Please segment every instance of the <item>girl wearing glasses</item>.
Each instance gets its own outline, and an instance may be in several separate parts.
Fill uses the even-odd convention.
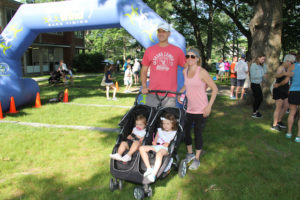
[[[186,117],[184,131],[185,129],[185,142],[187,146],[187,150],[188,152],[186,156],[187,161],[189,162],[194,159],[193,163],[190,165],[189,169],[194,170],[198,169],[200,165],[199,159],[202,149],[203,142],[202,137],[202,133],[205,123],[205,118],[210,115],[212,106],[216,98],[218,92],[218,88],[209,74],[201,65],[201,60],[200,55],[198,49],[192,48],[187,51],[186,58],[187,68],[183,69],[184,80],[185,78],[184,86],[180,89],[180,93],[186,91],[187,103]],[[192,145],[191,130],[193,124],[194,124],[195,144],[196,150],[196,154],[193,153]],[[209,101],[208,100],[206,92],[207,87],[211,87],[212,91],[211,97]],[[179,96],[177,101],[182,104]]]

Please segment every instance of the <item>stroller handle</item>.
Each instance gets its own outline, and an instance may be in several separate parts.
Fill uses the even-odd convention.
[[[155,93],[156,96],[158,101],[159,101],[158,107],[160,107],[162,102],[167,96],[169,94],[176,94],[176,97],[181,94],[183,93],[181,93],[172,91],[164,90],[148,90],[148,93]],[[137,101],[140,94],[142,94],[142,93],[140,90],[138,94],[136,97],[134,105],[137,105]],[[164,96],[161,98],[160,99],[158,93],[164,93]]]

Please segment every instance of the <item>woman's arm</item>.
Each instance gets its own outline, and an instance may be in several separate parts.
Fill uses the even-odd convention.
[[[216,85],[213,80],[205,69],[202,69],[200,74],[201,74],[202,79],[212,90],[211,96],[208,104],[204,111],[204,117],[208,117],[209,116],[211,112],[211,108],[214,103],[215,100],[218,92],[218,89]]]
[[[295,64],[294,64],[289,67],[287,72],[286,72],[287,74],[285,79],[279,83],[275,83],[273,87],[274,88],[276,88],[284,85],[288,83],[290,79],[290,77],[291,77],[295,74],[291,71],[293,71],[295,67]]]
[[[284,71],[284,67],[282,66],[280,66],[277,70],[275,76],[274,74],[274,78],[279,78],[287,75],[288,74]]]

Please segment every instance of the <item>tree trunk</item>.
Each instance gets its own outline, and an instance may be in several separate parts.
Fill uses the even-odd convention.
[[[208,24],[207,35],[206,56],[207,62],[210,63],[211,57],[212,47],[212,43],[213,39],[212,41],[213,28],[214,12],[214,7],[212,1],[208,1],[207,3],[209,6],[209,13]]]
[[[268,104],[273,103],[269,88],[274,79],[272,77],[279,65],[279,59],[281,47],[282,21],[282,12],[283,0],[254,0],[254,16],[251,21],[249,26],[253,40],[251,49],[252,63],[258,55],[266,55],[267,73],[267,77],[263,87],[264,98]]]

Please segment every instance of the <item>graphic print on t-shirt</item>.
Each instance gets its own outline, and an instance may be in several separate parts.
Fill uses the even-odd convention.
[[[173,55],[167,52],[159,52],[161,53],[156,54],[153,59],[153,65],[156,66],[156,70],[159,71],[168,71],[170,70],[170,66],[173,66],[174,62],[174,58]]]

